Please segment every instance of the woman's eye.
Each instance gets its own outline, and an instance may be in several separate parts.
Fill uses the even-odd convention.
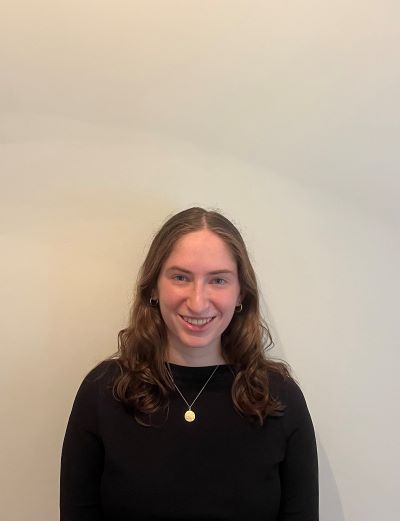
[[[174,274],[173,279],[179,282],[182,282],[186,280],[186,276],[185,275],[181,275],[177,274],[179,275],[175,275]]]
[[[221,278],[215,278],[217,279],[213,279],[213,282],[218,285],[224,285],[226,283],[225,279]]]

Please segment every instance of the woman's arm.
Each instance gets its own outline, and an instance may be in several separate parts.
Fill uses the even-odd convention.
[[[278,521],[319,521],[318,459],[314,428],[304,397],[299,387],[294,382],[290,382],[287,395],[288,433],[286,454],[280,468],[281,476],[281,503]]]
[[[79,389],[73,405],[64,440],[61,459],[60,494],[60,521],[102,521],[100,490],[101,478],[103,469],[104,453],[102,442],[98,431],[97,412],[98,383],[92,378],[93,371],[85,379]]]

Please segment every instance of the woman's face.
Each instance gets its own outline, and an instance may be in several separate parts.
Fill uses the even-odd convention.
[[[230,323],[236,306],[240,304],[240,288],[236,263],[227,245],[219,236],[207,229],[185,234],[179,239],[163,266],[158,279],[157,290],[154,295],[159,299],[160,310],[168,331],[169,349],[187,356],[187,350],[202,350],[202,359],[206,360],[209,355],[210,359],[221,355],[221,335]]]

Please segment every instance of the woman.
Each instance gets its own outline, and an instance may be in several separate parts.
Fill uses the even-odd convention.
[[[139,275],[129,326],[119,333],[119,353],[98,366],[84,379],[74,403],[63,444],[61,475],[61,521],[189,520],[318,521],[318,469],[314,430],[303,395],[285,364],[267,359],[264,349],[272,344],[269,332],[260,315],[257,282],[242,237],[233,224],[219,213],[192,207],[171,217],[155,236]]]

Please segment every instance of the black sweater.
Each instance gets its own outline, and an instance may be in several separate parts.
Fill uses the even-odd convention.
[[[61,469],[61,521],[146,521],[155,520],[318,521],[318,470],[315,437],[312,422],[302,393],[296,383],[271,373],[271,392],[287,406],[281,417],[268,417],[262,428],[235,412],[230,393],[233,376],[228,364],[220,366],[193,406],[197,419],[189,424],[183,417],[187,406],[178,392],[171,398],[168,419],[153,427],[140,426],[123,405],[112,397],[111,384],[118,370],[116,361],[107,361],[91,371],[82,383],[75,400],[64,439]],[[211,373],[214,367],[186,367],[171,364],[174,380],[190,404]]]

